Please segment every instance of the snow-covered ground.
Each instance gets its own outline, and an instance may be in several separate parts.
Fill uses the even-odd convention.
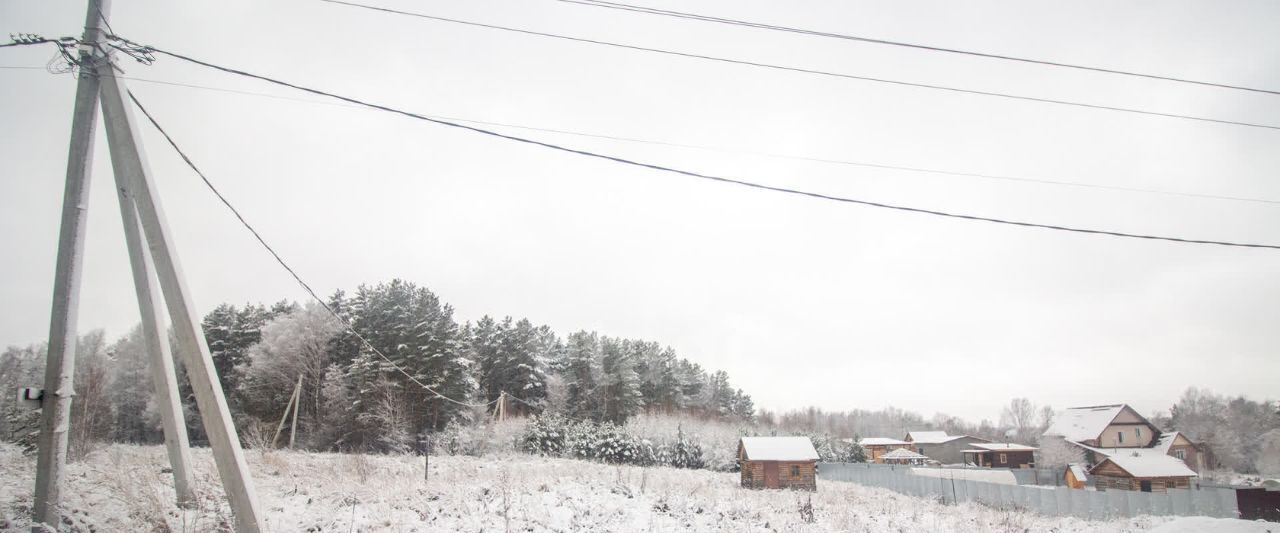
[[[739,489],[736,474],[657,468],[619,467],[587,462],[516,455],[489,457],[432,457],[430,479],[424,482],[421,457],[248,451],[248,455],[269,531],[566,531],[846,531],[855,532],[948,531],[1163,532],[1212,531],[1216,533],[1280,531],[1276,524],[1214,519],[1144,517],[1108,522],[1046,517],[979,506],[949,506],[850,483],[820,482],[816,494]],[[172,504],[171,477],[160,472],[166,464],[163,448],[114,445],[93,453],[86,461],[68,465],[67,513],[75,531],[213,531],[229,528],[230,515],[218,492],[215,468],[207,449],[194,450],[201,497],[196,510],[181,512]],[[26,530],[31,503],[34,459],[5,444],[0,447],[0,530]],[[812,522],[800,510],[812,503]]]

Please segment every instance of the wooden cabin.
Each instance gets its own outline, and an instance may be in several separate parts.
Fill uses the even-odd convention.
[[[741,486],[748,488],[795,489],[816,491],[816,463],[819,457],[809,437],[741,437],[738,452],[741,469]]]
[[[906,449],[910,451],[914,447],[912,443],[892,438],[872,437],[868,437],[862,439],[857,442],[866,452],[867,462],[876,463],[883,463],[882,456],[887,453],[897,449]]]
[[[1095,482],[1095,486],[1098,491],[1113,490],[1121,490],[1151,492],[1166,492],[1168,488],[1191,488],[1191,478],[1196,477],[1196,473],[1189,468],[1179,459],[1164,454],[1162,450],[1152,449],[1145,449],[1116,454],[1105,458],[1089,471]]]
[[[963,451],[966,464],[971,464],[981,467],[1004,468],[1033,468],[1035,464],[1034,454],[1039,448],[1013,443],[973,443],[969,449]]]
[[[1079,463],[1071,463],[1066,468],[1064,478],[1066,486],[1073,489],[1084,489],[1088,479],[1085,466]]]

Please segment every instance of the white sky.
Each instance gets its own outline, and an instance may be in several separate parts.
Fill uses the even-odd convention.
[[[1110,238],[991,225],[818,201],[687,179],[505,142],[377,112],[134,81],[132,89],[217,184],[310,283],[324,293],[401,277],[429,287],[456,307],[460,322],[487,314],[524,316],[564,334],[579,329],[660,341],[709,368],[723,369],[764,408],[888,406],[993,420],[1015,395],[1058,407],[1126,401],[1145,413],[1166,408],[1189,385],[1265,399],[1280,376],[1280,252]],[[128,38],[220,63],[423,113],[774,153],[1280,200],[1280,131],[1081,109],[726,65],[511,34],[300,0],[203,2],[121,1],[112,10],[113,27]],[[650,5],[844,33],[1276,89],[1280,86],[1280,4],[1269,2],[800,2],[651,0]],[[546,1],[380,1],[378,5],[599,39],[911,81],[1280,125],[1280,97],[630,14]],[[709,173],[884,202],[1054,224],[1210,239],[1280,243],[1280,205],[1003,182],[505,130],[563,144]],[[45,340],[75,79],[37,70],[0,69],[0,244],[0,345]],[[143,134],[197,307],[304,298],[302,294],[147,125]],[[99,134],[79,324],[118,335],[138,321],[103,135]],[[0,2],[0,33],[79,34],[85,2]],[[310,96],[162,58],[152,67],[126,63],[128,76],[318,100]],[[0,66],[44,66],[51,48],[0,49]]]

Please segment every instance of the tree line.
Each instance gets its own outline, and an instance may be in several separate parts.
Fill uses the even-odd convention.
[[[237,429],[251,445],[268,442],[296,386],[300,383],[297,442],[302,446],[317,450],[402,451],[415,447],[421,436],[490,416],[500,398],[508,415],[551,413],[575,419],[620,424],[638,413],[688,414],[710,419],[752,421],[755,409],[750,396],[732,385],[725,371],[710,372],[658,343],[578,331],[563,337],[526,319],[482,317],[474,322],[457,323],[452,307],[425,288],[399,279],[333,294],[326,303],[343,321],[318,304],[219,305],[203,318],[202,327]],[[74,426],[84,433],[75,442],[112,441],[152,443],[162,440],[143,339],[137,328],[110,344],[100,330],[83,336],[78,346]],[[0,383],[6,390],[43,384],[44,346],[9,347],[0,357]],[[7,396],[0,403],[0,439],[21,440],[36,429],[38,415]],[[179,386],[192,444],[208,442],[179,356]]]

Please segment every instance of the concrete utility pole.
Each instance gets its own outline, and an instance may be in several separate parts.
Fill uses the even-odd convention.
[[[128,93],[102,43],[111,0],[90,0],[79,57],[79,73],[62,215],[42,410],[32,524],[32,532],[56,530],[61,523],[60,494],[64,481],[75,364],[76,324],[94,136],[99,102],[104,115],[118,195],[151,370],[157,393],[179,505],[193,503],[193,487],[190,454],[179,401],[174,366],[165,334],[164,320],[156,305],[157,281],[173,325],[220,476],[240,533],[257,533],[265,529],[257,508],[255,491],[224,396],[174,250],[174,246],[128,102]]]
[[[143,148],[129,104],[127,88],[111,69],[102,69],[100,92],[110,148],[118,187],[125,190],[134,201],[151,255],[196,400],[222,482],[235,518],[237,532],[257,533],[265,529],[257,507],[256,493],[211,355],[202,332],[174,248],[174,239],[167,225],[151,172],[143,155]]]
[[[157,307],[155,299],[160,292],[154,274],[154,264],[144,248],[135,202],[125,186],[117,186],[117,194],[141,318],[142,331],[162,422],[166,448],[174,476],[175,490],[179,506],[187,507],[195,503],[194,485],[188,436],[176,378],[176,371],[167,336],[165,322]],[[112,151],[112,161],[117,181],[125,174],[127,162],[117,160],[117,151]]]
[[[79,55],[81,64],[75,101],[57,257],[39,437],[36,482],[33,506],[33,531],[60,526],[60,490],[63,484],[68,440],[71,404],[74,393],[74,377],[78,309],[94,139],[96,126],[99,85],[96,66],[106,58],[93,47],[81,47]],[[90,0],[82,40],[87,43],[101,42],[103,19],[110,8],[110,0]]]

